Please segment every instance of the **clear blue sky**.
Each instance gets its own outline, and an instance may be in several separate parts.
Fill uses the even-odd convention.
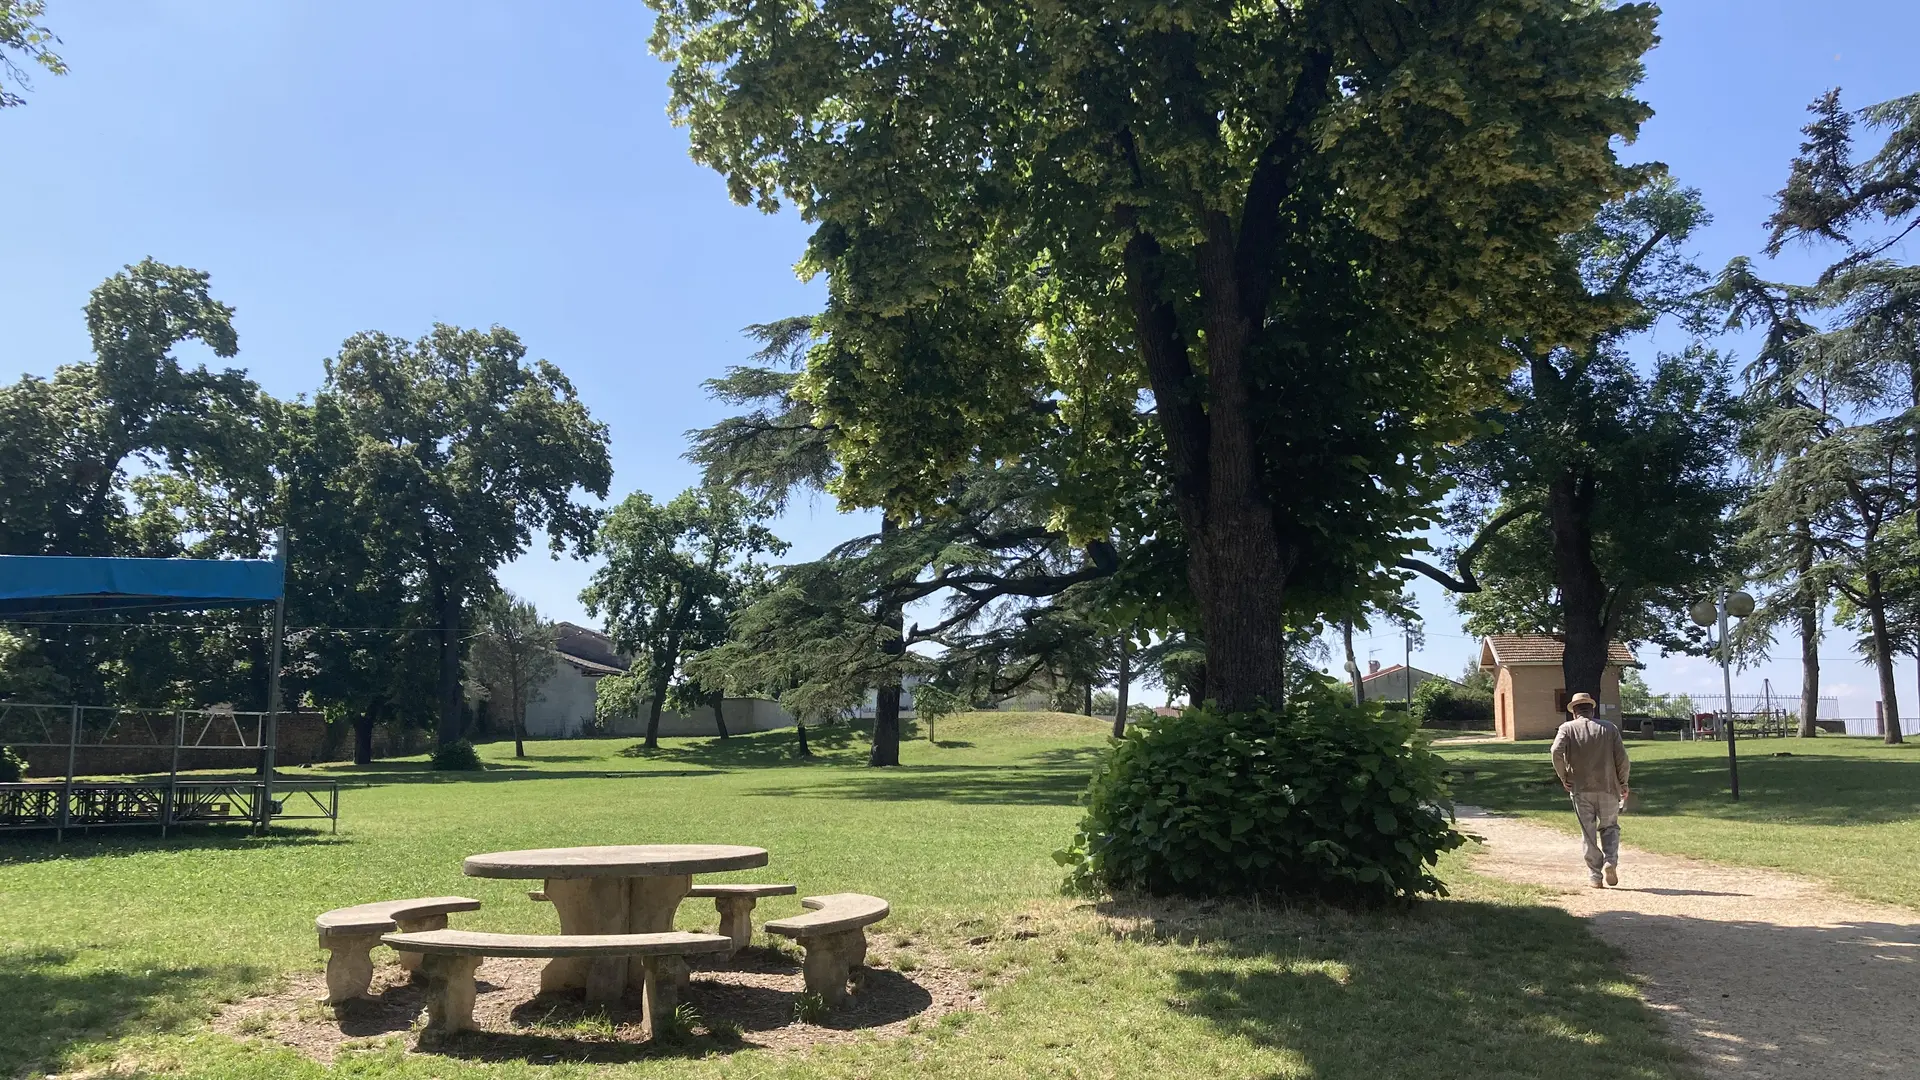
[[[8,220],[0,235],[0,379],[87,357],[80,309],[88,290],[123,264],[148,256],[211,271],[217,295],[238,309],[242,364],[276,395],[314,390],[323,360],[357,329],[419,334],[434,321],[510,327],[569,374],[596,415],[612,427],[615,498],[635,488],[668,497],[695,479],[681,456],[684,431],[719,416],[698,384],[744,354],[740,326],[812,310],[821,294],[790,271],[806,232],[792,215],[774,218],[731,205],[717,176],[687,161],[684,134],[665,121],[665,69],[645,51],[650,16],[636,3],[112,2],[51,1],[47,15],[73,73],[39,78],[27,106],[0,113],[0,175]],[[1681,180],[1700,187],[1717,221],[1698,244],[1706,266],[1755,250],[1809,99],[1836,84],[1855,105],[1920,90],[1920,5],[1907,0],[1677,0],[1669,5],[1643,94],[1658,111],[1631,157],[1666,161]],[[589,568],[535,554],[506,569],[504,580],[558,617],[585,620],[575,596]],[[1421,589],[1430,642],[1415,663],[1455,672],[1471,649],[1446,598]],[[804,557],[863,527],[823,505],[796,510],[780,527]],[[1703,692],[1718,684],[1703,661],[1651,659],[1655,688]],[[1840,662],[1828,671],[1850,715],[1872,714],[1870,671]],[[1818,259],[1796,253],[1769,272],[1807,277]],[[1777,685],[1798,686],[1797,664],[1772,668]],[[1382,639],[1359,648],[1395,660],[1399,643]],[[1827,655],[1846,657],[1845,641],[1830,640]]]

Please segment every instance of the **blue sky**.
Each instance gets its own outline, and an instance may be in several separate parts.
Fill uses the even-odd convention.
[[[719,177],[687,160],[685,135],[665,120],[665,68],[645,51],[650,18],[638,3],[149,2],[52,0],[47,16],[73,73],[37,79],[28,106],[0,113],[6,228],[0,232],[0,379],[87,357],[80,310],[88,290],[122,265],[146,256],[211,271],[216,294],[238,309],[242,363],[274,394],[311,392],[342,338],[363,328],[417,335],[434,322],[507,326],[565,371],[612,433],[616,497],[637,488],[668,497],[696,479],[682,459],[684,431],[720,416],[698,385],[743,355],[742,325],[812,310],[821,292],[791,272],[806,231],[792,215],[768,217],[728,202]],[[1677,0],[1669,5],[1643,94],[1658,110],[1630,157],[1667,162],[1682,181],[1700,187],[1716,220],[1697,245],[1707,267],[1756,249],[1810,99],[1837,84],[1855,105],[1920,90],[1911,44],[1920,38],[1920,5],[1907,0],[1830,0],[1815,7],[1802,0]],[[575,597],[590,568],[536,554],[506,568],[502,579],[555,616],[585,621]],[[1472,649],[1444,595],[1420,588],[1429,637],[1415,664],[1453,673]],[[864,527],[824,504],[796,509],[779,528],[805,557]],[[1849,716],[1872,714],[1871,672],[1850,662],[1845,640],[1829,639],[1829,675]],[[1701,693],[1719,685],[1705,661],[1648,657],[1655,688]],[[1820,257],[1794,252],[1769,269],[1777,277],[1809,277]],[[1750,674],[1798,687],[1790,642],[1787,661]],[[1400,644],[1384,638],[1358,645],[1392,663]]]

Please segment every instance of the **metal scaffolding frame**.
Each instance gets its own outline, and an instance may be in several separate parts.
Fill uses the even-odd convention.
[[[278,712],[238,712],[224,708],[160,710],[0,702],[0,744],[22,750],[65,751],[64,779],[0,783],[0,832],[50,829],[62,840],[67,830],[157,824],[163,836],[174,826],[196,823],[245,823],[263,831],[275,820],[328,820],[337,832],[339,797],[337,781],[293,780],[275,775]],[[76,772],[83,752],[90,757],[131,752],[168,754],[167,774],[128,779],[81,778]],[[233,754],[243,760],[252,757],[250,777],[180,778],[182,752]]]

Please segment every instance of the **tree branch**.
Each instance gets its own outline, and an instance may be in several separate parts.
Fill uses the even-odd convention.
[[[1503,511],[1485,524],[1468,547],[1462,550],[1456,561],[1457,579],[1423,560],[1410,557],[1403,558],[1396,563],[1397,568],[1413,571],[1428,577],[1455,593],[1478,593],[1482,588],[1473,571],[1472,564],[1486,544],[1508,525],[1519,518],[1541,510],[1539,500],[1529,500]]]

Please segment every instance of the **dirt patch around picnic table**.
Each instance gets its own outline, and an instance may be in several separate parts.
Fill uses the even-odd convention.
[[[334,1006],[324,1005],[325,981],[320,971],[292,976],[273,992],[229,1005],[214,1019],[213,1029],[235,1037],[264,1039],[326,1064],[356,1050],[380,1049],[399,1039],[413,1051],[477,1060],[514,1060],[545,1064],[564,1062],[618,1062],[654,1057],[708,1056],[749,1049],[788,1051],[874,1038],[897,1038],[922,1030],[949,1013],[976,1009],[982,1004],[978,978],[923,954],[907,962],[897,954],[857,974],[851,999],[813,1022],[797,1020],[795,1008],[805,989],[799,962],[790,956],[770,948],[751,947],[725,962],[692,961],[692,978],[681,999],[701,1017],[693,1032],[679,1040],[640,1041],[641,1001],[634,991],[613,1007],[588,1006],[579,992],[539,993],[540,959],[486,958],[478,971],[474,1018],[480,1030],[444,1038],[418,1030],[425,1007],[424,987],[392,961],[376,967],[368,997]]]
[[[1741,868],[1622,847],[1619,888],[1590,888],[1577,834],[1461,807],[1459,827],[1486,840],[1472,867],[1481,874],[1543,887],[1556,905],[1587,919],[1596,934],[1622,952],[1646,999],[1712,1076],[1755,1080],[1920,1077],[1920,916],[1909,910],[1856,900],[1819,883],[1777,871]],[[1622,817],[1623,836],[1632,837],[1632,815]]]

